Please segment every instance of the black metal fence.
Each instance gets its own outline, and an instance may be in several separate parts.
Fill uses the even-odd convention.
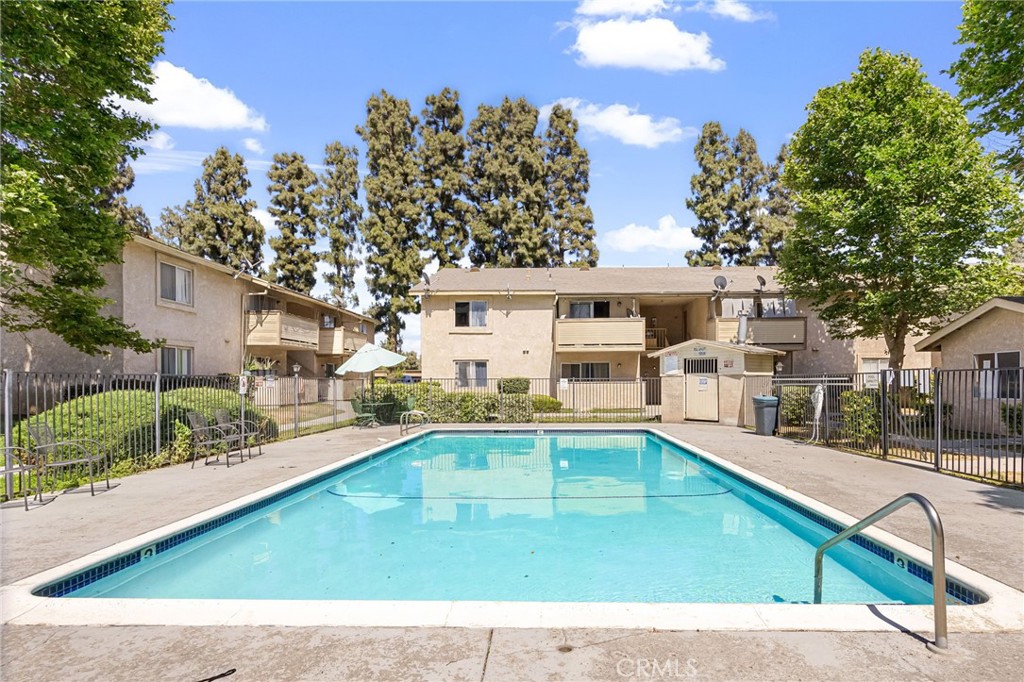
[[[1008,369],[960,370],[918,369],[872,373],[790,376],[775,376],[772,381],[773,393],[780,398],[778,434],[886,458],[919,461],[937,470],[993,482],[1024,486],[1023,369]]]

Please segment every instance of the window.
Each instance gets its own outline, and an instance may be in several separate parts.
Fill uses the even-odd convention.
[[[186,305],[192,305],[192,271],[166,263],[160,263],[160,299]]]
[[[877,373],[888,369],[888,358],[861,358],[861,372],[868,373]]]
[[[367,333],[367,324],[364,322],[360,322],[358,325],[357,329],[360,334],[366,335]]]
[[[1020,399],[1021,395],[1022,372],[1021,367],[1021,355],[1019,351],[1003,352],[979,354],[975,355],[977,368],[984,371],[979,372],[978,383],[976,387],[977,397],[988,398]]]
[[[484,301],[455,302],[455,327],[486,327],[487,303]]]
[[[583,380],[610,379],[610,363],[604,362],[591,362],[589,363],[562,363],[561,368],[561,378],[566,379]]]
[[[576,319],[605,318],[610,318],[610,301],[571,301],[569,311],[569,318]]]
[[[485,388],[487,384],[487,361],[456,361],[456,383],[457,387],[478,387]]]
[[[795,301],[791,299],[780,298],[776,299],[758,299],[758,317],[792,317],[796,316],[796,308]]]
[[[192,372],[193,349],[180,347],[165,347],[160,350],[160,369],[161,373],[169,375],[190,375]]]
[[[324,314],[322,317],[322,328],[327,329],[334,329],[336,326],[336,320],[334,315],[330,314]]]

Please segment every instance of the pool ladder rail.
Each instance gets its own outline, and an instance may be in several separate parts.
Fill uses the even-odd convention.
[[[948,649],[948,639],[946,605],[946,583],[944,533],[941,520],[937,511],[928,499],[917,493],[906,493],[821,544],[817,549],[814,560],[814,604],[820,604],[822,600],[823,558],[826,551],[912,502],[916,503],[922,508],[929,523],[931,532],[933,597],[935,634],[934,642],[929,644],[929,649],[943,652]]]
[[[417,425],[422,426],[430,423],[430,419],[426,412],[419,410],[409,410],[401,413],[399,417],[400,435],[403,435],[411,430],[413,426]]]

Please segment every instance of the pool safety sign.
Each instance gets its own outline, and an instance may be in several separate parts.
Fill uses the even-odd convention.
[[[698,391],[708,391],[709,380],[707,377],[699,377],[698,382]]]

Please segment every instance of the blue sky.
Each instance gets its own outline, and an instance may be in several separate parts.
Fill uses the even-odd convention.
[[[246,157],[260,219],[271,229],[265,173],[274,152],[299,151],[312,163],[320,162],[325,144],[334,140],[363,147],[353,128],[364,121],[366,98],[383,88],[409,101],[418,113],[426,96],[447,86],[459,90],[468,123],[480,103],[498,104],[503,96],[523,96],[540,108],[560,100],[573,106],[582,128],[581,138],[591,157],[590,203],[595,214],[601,265],[684,265],[683,252],[692,246],[693,215],[685,208],[697,131],[707,120],[718,120],[732,136],[743,126],[755,136],[763,159],[770,159],[805,119],[805,107],[818,89],[850,77],[862,49],[877,47],[908,53],[921,60],[932,84],[956,91],[944,71],[955,58],[960,6],[954,2],[778,2],[627,0],[585,0],[578,2],[175,3],[170,9],[175,19],[157,65],[156,104],[142,110],[162,128],[149,142],[146,155],[135,163],[138,178],[130,197],[156,221],[162,208],[189,200],[203,158],[221,144]],[[418,322],[410,319],[406,346],[418,348]]]

